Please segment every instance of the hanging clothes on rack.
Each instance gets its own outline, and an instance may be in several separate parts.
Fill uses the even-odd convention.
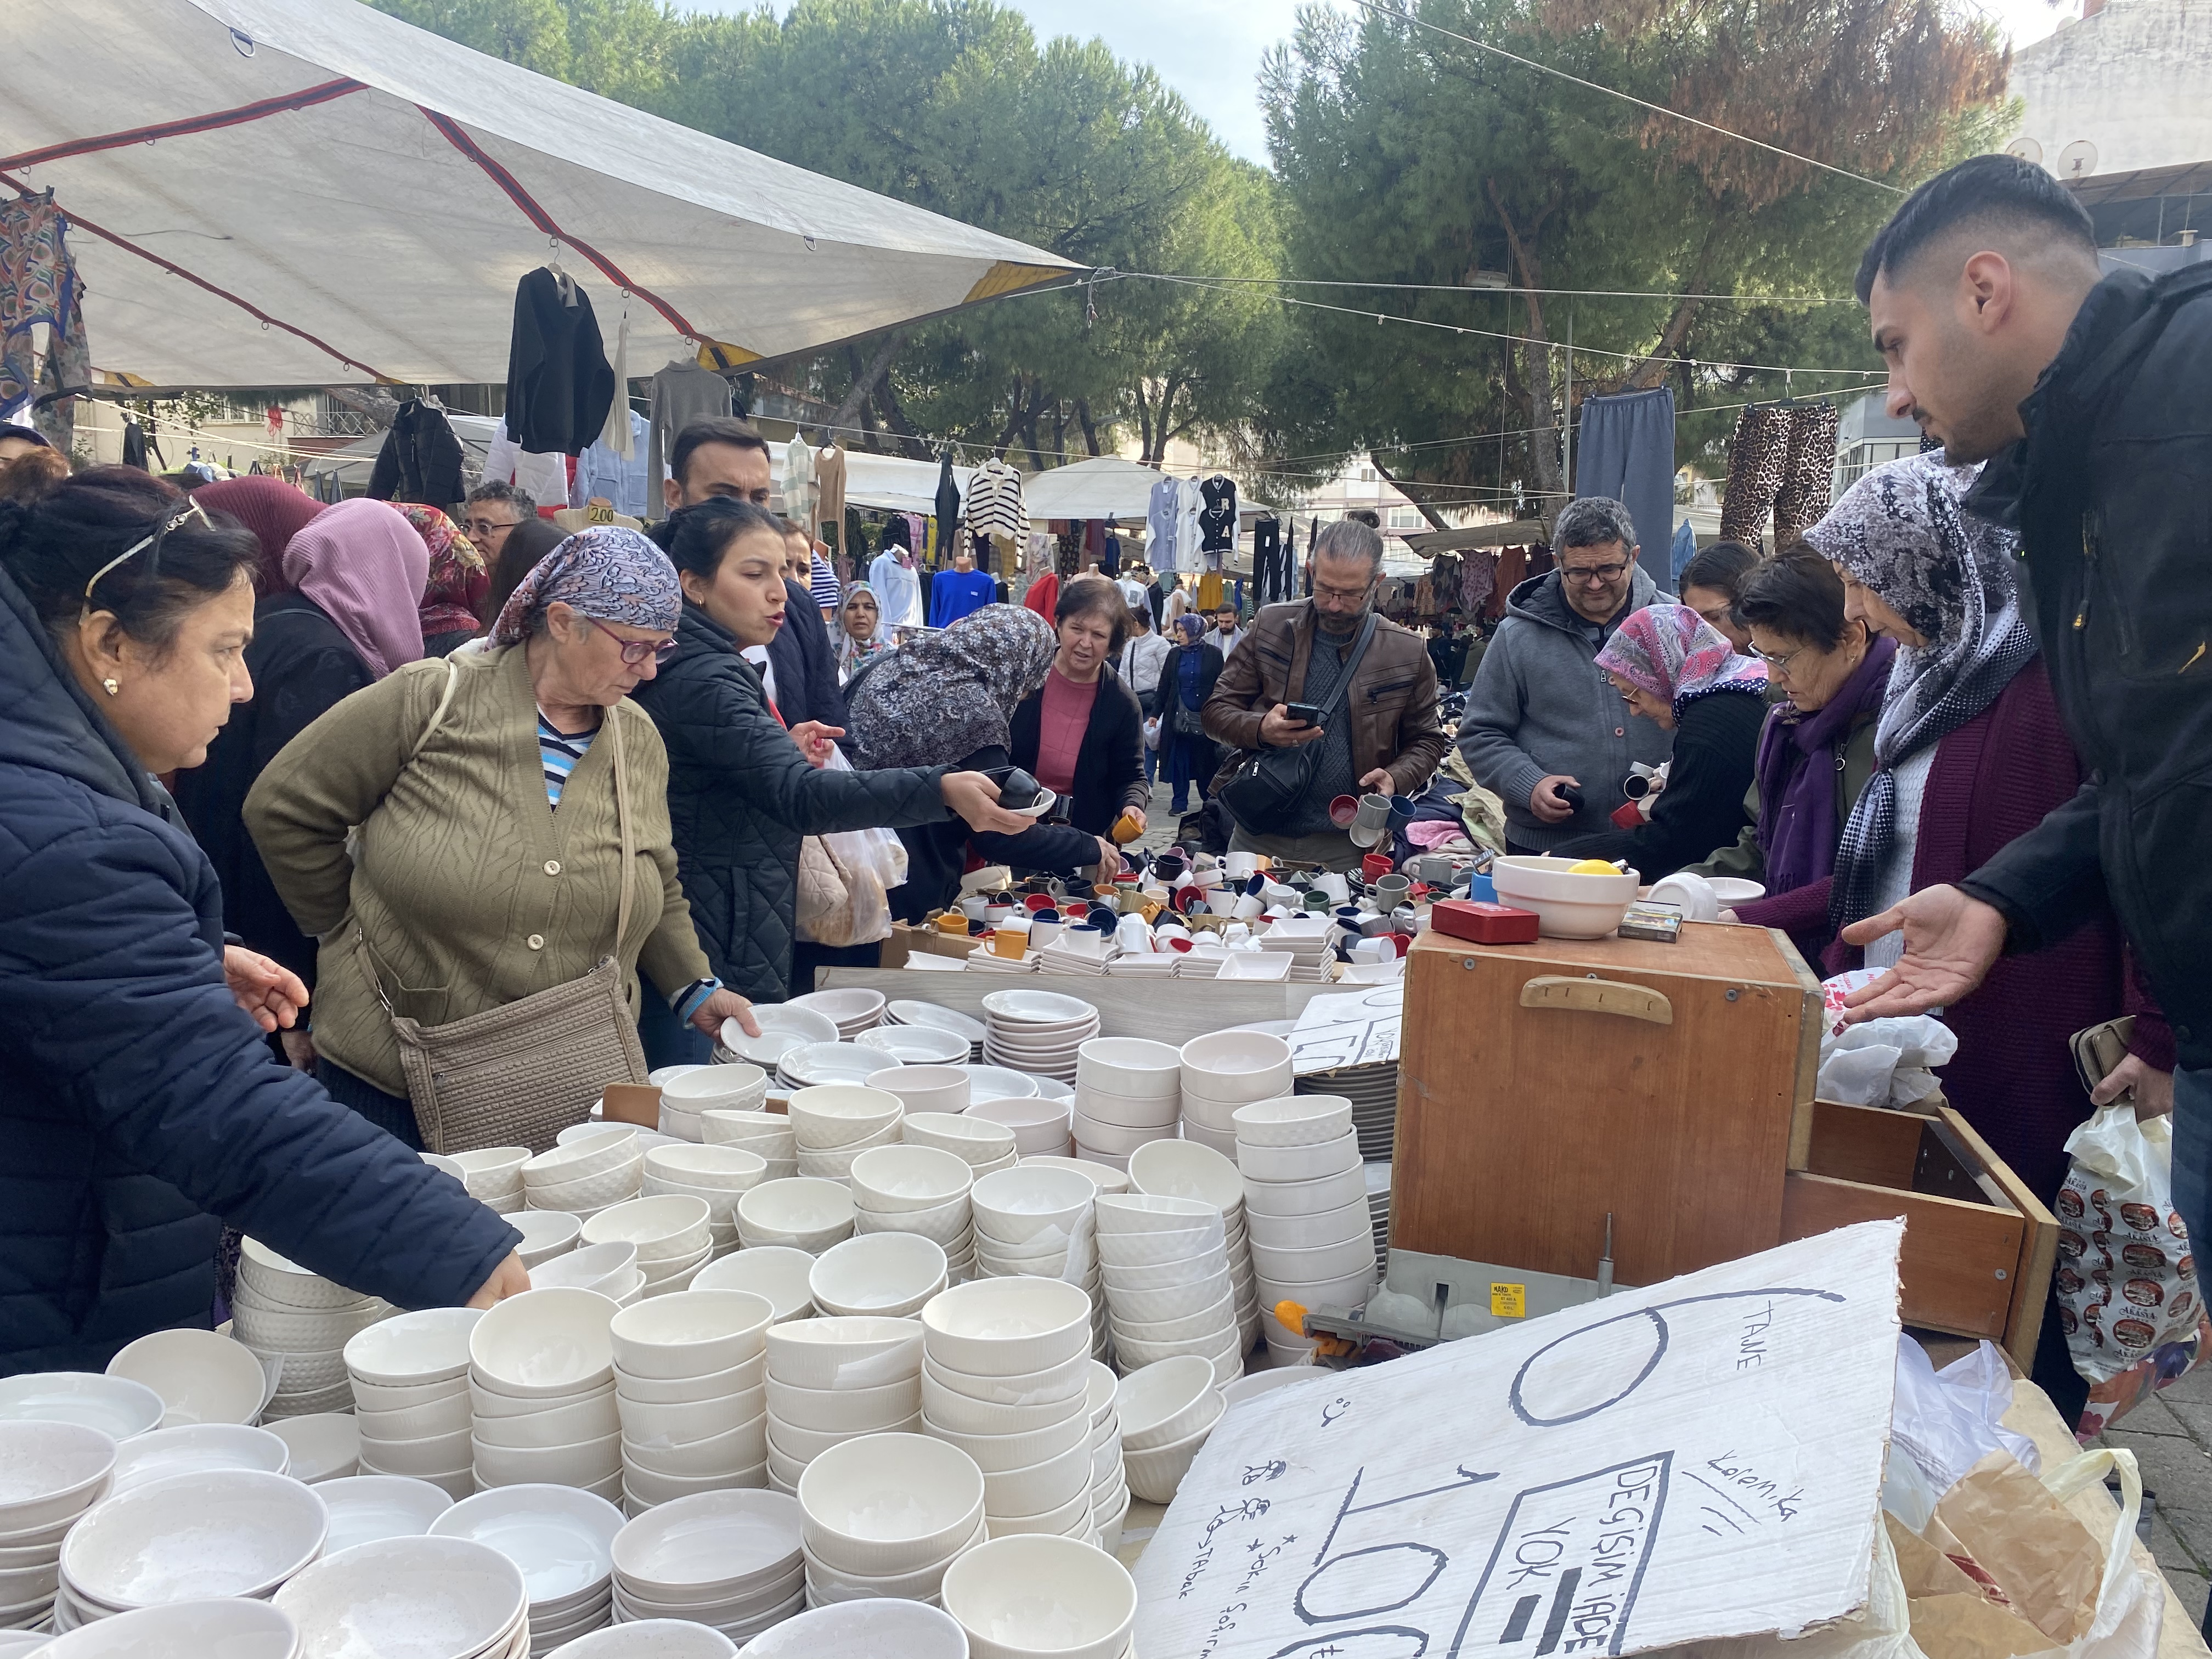
[[[647,489],[653,509],[659,511],[665,498],[663,486],[667,476],[667,459],[683,428],[699,419],[729,416],[733,411],[730,384],[722,375],[681,358],[672,360],[652,377],[649,386]]]
[[[1838,410],[1833,404],[1824,402],[1798,404],[1792,409],[1789,444],[1773,511],[1773,550],[1783,551],[1802,540],[1804,532],[1826,515],[1831,502],[1839,422]]]
[[[1115,516],[1109,515],[1105,523],[1105,533],[1103,544],[1103,555],[1101,560],[1101,573],[1111,578],[1119,576],[1122,552],[1122,544]]]
[[[377,455],[366,493],[371,499],[407,501],[446,508],[461,501],[465,492],[462,474],[463,449],[443,410],[430,400],[413,398],[401,405]],[[561,489],[546,504],[556,505],[566,500],[566,478],[563,473]]]
[[[881,622],[885,628],[921,624],[924,617],[921,577],[910,544],[910,527],[896,517],[884,529],[882,549],[869,568],[868,584],[877,598]]]
[[[1781,487],[1789,445],[1790,412],[1784,404],[1753,404],[1741,411],[1729,445],[1728,472],[1723,488],[1720,527],[1721,538],[1758,549]]]
[[[1666,591],[1668,584],[1668,544],[1674,518],[1675,402],[1672,387],[1664,386],[1583,399],[1575,458],[1574,488],[1577,496],[1607,496],[1624,502],[1637,531],[1640,567]]]
[[[582,507],[594,497],[606,500],[618,514],[641,520],[652,516],[647,463],[648,423],[645,416],[624,407],[610,414],[610,424],[615,424],[617,412],[627,441],[619,452],[603,436],[586,447],[578,460],[568,501],[569,507]]]
[[[931,552],[933,569],[950,563],[951,548],[962,513],[962,494],[954,475],[952,452],[948,448],[940,453],[940,471],[934,499],[934,542],[927,551]]]
[[[616,390],[613,371],[606,358],[590,299],[575,280],[550,264],[526,272],[518,284],[507,381],[506,418],[517,443],[526,451],[578,455],[605,428]]]
[[[786,518],[805,530],[811,537],[818,533],[815,526],[818,502],[815,469],[815,453],[806,443],[802,434],[795,432],[786,447],[781,494]]]
[[[1254,586],[1256,603],[1263,605],[1286,598],[1281,521],[1271,514],[1254,521]]]
[[[1026,532],[1027,517],[1024,506],[1022,481],[1019,472],[1001,459],[993,455],[971,474],[965,506],[967,527],[971,535],[1006,538],[1012,544]]]
[[[1148,499],[1146,526],[1147,532],[1146,555],[1149,564],[1156,573],[1174,571],[1176,568],[1175,554],[1181,510],[1181,482],[1171,476],[1164,476],[1152,486]]]
[[[1204,481],[1200,488],[1204,504],[1200,514],[1200,550],[1206,556],[1206,569],[1218,572],[1224,556],[1235,551],[1238,532],[1237,489],[1232,480],[1218,473]]]
[[[1172,568],[1180,573],[1197,573],[1206,568],[1203,551],[1204,532],[1201,524],[1205,499],[1201,485],[1195,480],[1178,480],[1178,501],[1176,540],[1176,562]]]
[[[626,297],[618,321],[615,349],[610,362],[613,380],[613,395],[597,441],[615,459],[624,462],[635,461],[642,472],[644,459],[641,429],[632,422],[637,419],[630,407],[627,362],[629,322],[628,303]]]
[[[811,519],[800,520],[840,551],[850,551],[845,505],[847,468],[846,452],[833,441],[815,453],[813,459],[816,501]]]
[[[515,443],[502,416],[488,447],[481,481],[511,483],[529,494],[540,516],[550,516],[567,501],[571,484],[565,457],[556,453],[526,453]]]
[[[64,397],[25,410],[40,394],[90,385],[92,374],[80,283],[66,241],[66,221],[48,191],[13,200],[0,207],[0,418],[27,420],[66,455],[74,437],[76,398]],[[33,349],[33,328],[43,322],[51,331],[46,354],[40,360]]]

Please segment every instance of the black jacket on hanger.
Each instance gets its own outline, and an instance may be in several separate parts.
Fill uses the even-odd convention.
[[[507,384],[506,420],[509,434],[525,453],[578,455],[600,435],[615,394],[613,371],[605,357],[591,301],[579,284],[542,266],[526,274],[518,285]]]
[[[961,508],[961,495],[954,476],[951,453],[948,450],[942,455],[940,474],[935,495],[934,506],[937,522],[937,544],[939,555],[949,566],[954,537],[957,534]]]
[[[378,455],[366,494],[371,498],[447,507],[460,501],[465,493],[462,478],[463,448],[443,411],[418,398],[403,404]]]

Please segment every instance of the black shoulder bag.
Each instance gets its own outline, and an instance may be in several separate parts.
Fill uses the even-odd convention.
[[[1263,745],[1245,753],[1216,796],[1240,827],[1253,834],[1274,833],[1313,793],[1325,739],[1293,746]],[[1321,724],[1325,726],[1342,710],[1376,628],[1376,616],[1370,609],[1328,703],[1322,705]]]

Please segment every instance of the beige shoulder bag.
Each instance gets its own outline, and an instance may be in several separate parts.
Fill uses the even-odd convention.
[[[622,864],[615,949],[581,977],[493,1009],[431,1028],[393,1012],[362,940],[363,963],[393,1026],[422,1144],[433,1152],[449,1153],[495,1146],[526,1146],[535,1153],[552,1146],[560,1130],[584,1121],[607,1083],[644,1083],[647,1072],[634,1012],[628,1006],[617,953],[631,915],[635,851],[619,709],[608,708],[604,725],[611,740]],[[418,757],[451,701],[455,668],[450,664],[447,692],[410,759]]]

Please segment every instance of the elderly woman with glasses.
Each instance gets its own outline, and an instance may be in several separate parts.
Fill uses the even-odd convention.
[[[667,808],[667,754],[654,724],[627,697],[673,654],[683,599],[675,570],[661,550],[634,530],[601,526],[568,538],[514,591],[483,645],[397,671],[325,714],[270,761],[246,801],[246,819],[272,880],[303,933],[322,939],[313,1015],[318,1076],[333,1095],[411,1144],[419,1144],[392,1018],[442,1026],[579,978],[611,954],[620,964],[634,1009],[641,967],[679,1016],[709,1033],[731,1016],[750,1028],[750,1004],[713,978],[680,887]],[[632,850],[627,927],[617,932],[625,838]]]

